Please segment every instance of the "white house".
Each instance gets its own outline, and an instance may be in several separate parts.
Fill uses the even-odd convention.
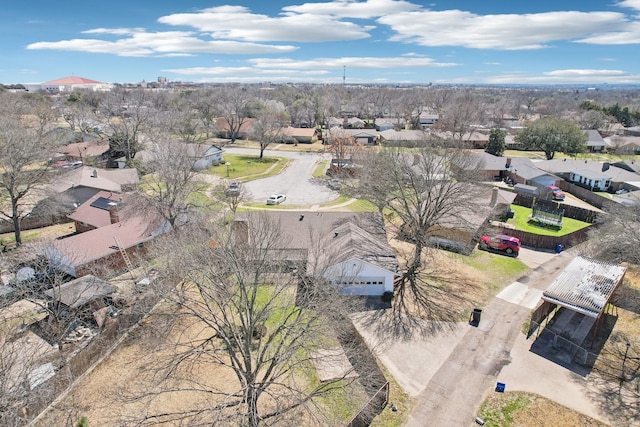
[[[611,183],[611,176],[600,172],[587,169],[582,169],[580,170],[572,171],[569,175],[569,181],[580,184],[594,191],[607,191]]]
[[[330,284],[336,287],[344,295],[355,295],[378,296],[393,291],[394,281],[399,268],[395,253],[387,240],[382,216],[374,213],[270,211],[261,213],[282,230],[283,236],[277,248],[273,248],[278,255],[287,254],[287,261],[305,269],[306,274],[324,278]],[[250,213],[242,212],[237,214],[235,220],[239,230],[246,230],[250,225]]]
[[[212,166],[218,165],[223,162],[222,157],[223,149],[215,145],[199,144],[185,144],[186,153],[194,160],[193,167],[194,170],[201,170],[206,169]]]

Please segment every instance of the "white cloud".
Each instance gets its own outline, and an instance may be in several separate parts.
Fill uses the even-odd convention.
[[[607,70],[585,69],[567,69],[563,70],[557,70],[549,72],[543,73],[548,76],[571,77],[582,77],[589,76],[593,77],[612,76],[618,77],[619,76],[628,75],[624,71],[618,70]]]
[[[621,70],[574,69],[569,69],[565,70],[555,70],[543,73],[540,75],[530,75],[524,72],[507,74],[496,76],[486,79],[486,83],[497,84],[574,84],[578,83],[589,84],[600,84],[604,83],[615,84],[636,84],[640,83],[640,75],[636,74],[630,74]]]
[[[428,57],[418,57],[409,55],[400,57],[352,57],[330,58],[316,58],[308,60],[296,60],[285,58],[255,58],[248,61],[255,66],[261,68],[277,68],[291,70],[325,68],[334,69],[342,69],[343,67],[363,69],[384,69],[424,67],[450,67],[460,65],[455,63],[439,63]]]
[[[365,1],[347,0],[337,0],[332,2],[318,3],[305,3],[301,5],[290,6],[286,6],[281,9],[287,12],[292,12],[305,14],[324,15],[328,15],[346,18],[371,19],[391,14],[408,11],[419,10],[421,6],[401,0],[369,0]]]
[[[424,10],[417,12],[404,12],[378,18],[378,22],[390,26],[397,34],[391,37],[391,40],[417,44],[425,46],[460,46],[469,48],[510,50],[539,49],[554,41],[575,39],[595,33],[607,31],[620,25],[626,18],[624,14],[613,12],[582,12],[574,11],[527,14],[478,15],[473,13],[459,10],[437,11]]]
[[[618,2],[616,5],[620,7],[625,7],[640,10],[640,0],[625,0]]]
[[[401,68],[450,67],[460,65],[452,63],[438,63],[429,58],[412,54],[400,57],[353,57],[331,58],[317,58],[309,60],[297,60],[285,58],[274,59],[270,58],[257,58],[246,61],[252,66],[242,67],[198,67],[162,70],[180,75],[200,77],[199,82],[250,81],[302,81],[322,83],[336,83],[342,80],[341,73],[336,74],[330,71],[342,70],[345,66],[349,69],[378,69],[395,70]],[[367,81],[388,82],[392,80],[385,78],[358,80],[359,82]],[[401,73],[393,73],[397,75]]]
[[[145,28],[98,28],[94,29],[88,30],[81,32],[84,34],[101,34],[122,35],[130,35],[138,33],[145,32]]]
[[[255,42],[268,41],[325,42],[331,41],[354,40],[368,38],[373,26],[361,26],[351,22],[345,22],[328,15],[309,13],[292,13],[277,17],[273,17],[251,13],[248,8],[241,6],[222,6],[205,9],[194,13],[182,13],[169,15],[159,18],[158,22],[169,25],[193,27],[202,32],[209,32],[213,38],[239,40]]]
[[[584,43],[608,45],[640,44],[640,22],[633,22],[615,31],[605,32],[601,34],[595,35],[578,40],[579,42]]]
[[[130,37],[112,41],[93,39],[76,39],[53,42],[39,42],[28,45],[27,49],[35,50],[42,49],[74,51],[97,53],[107,53],[125,57],[134,56],[151,56],[186,55],[196,53],[227,54],[252,54],[289,53],[296,50],[296,46],[258,44],[226,40],[204,40],[194,36],[193,33],[176,31],[170,32],[124,32],[128,29],[116,29],[110,30],[98,29],[99,33],[120,34],[130,34]]]

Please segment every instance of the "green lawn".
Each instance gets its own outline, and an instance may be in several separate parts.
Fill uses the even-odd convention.
[[[501,255],[479,250],[475,250],[468,256],[453,254],[450,255],[453,256],[474,269],[482,276],[486,284],[495,290],[500,288],[504,285],[518,278],[528,270],[528,266],[516,258]]]
[[[211,167],[206,171],[210,174],[225,178],[238,179],[245,181],[257,178],[262,178],[278,174],[287,163],[287,159],[276,157],[264,157],[260,160],[257,155],[242,155],[224,154],[224,163]],[[230,165],[227,167],[226,163]]]
[[[312,175],[316,178],[322,178],[326,177],[326,171],[329,160],[323,160],[319,162],[318,163],[315,168]]]
[[[507,223],[513,225],[517,231],[518,230],[536,234],[554,236],[562,236],[576,231],[591,225],[588,223],[569,218],[563,218],[562,227],[558,229],[553,227],[546,227],[529,222],[529,216],[532,211],[530,208],[514,205],[510,208],[515,212],[514,218],[508,220]]]

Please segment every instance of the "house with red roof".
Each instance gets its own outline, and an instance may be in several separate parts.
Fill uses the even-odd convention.
[[[77,232],[54,241],[44,251],[51,267],[74,277],[80,277],[90,274],[101,276],[124,270],[127,264],[120,249],[124,250],[133,264],[146,255],[148,247],[156,237],[167,232],[171,229],[167,222],[156,215],[136,212],[126,208],[126,196],[104,191],[96,194],[80,206],[68,217],[74,221]]]

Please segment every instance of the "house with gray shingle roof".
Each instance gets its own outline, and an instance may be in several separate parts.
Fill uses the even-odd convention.
[[[270,211],[257,213],[238,212],[235,219],[236,230],[242,230],[251,225],[253,215],[264,215],[282,230],[283,235],[274,251],[274,255],[281,261],[290,261],[292,265],[301,267],[309,274],[322,276],[342,293],[348,295],[381,295],[385,292],[392,291],[394,282],[398,269],[398,264],[394,250],[388,243],[382,215],[375,213]]]
[[[600,152],[604,151],[610,147],[611,145],[610,141],[603,139],[599,132],[596,130],[586,130],[587,139],[585,143],[586,148],[590,152]]]
[[[606,162],[590,160],[566,159],[556,159],[536,162],[536,166],[541,169],[557,175],[568,181],[589,189],[593,191],[608,191],[613,192],[639,181],[639,175],[619,167],[612,166],[610,162]]]

